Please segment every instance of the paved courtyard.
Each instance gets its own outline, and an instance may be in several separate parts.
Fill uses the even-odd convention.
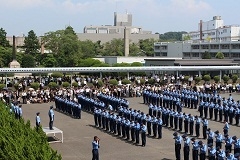
[[[55,117],[54,126],[62,130],[64,134],[64,143],[57,143],[51,144],[52,148],[58,151],[62,156],[63,160],[91,160],[91,144],[93,136],[97,135],[101,139],[100,144],[101,146],[99,151],[101,160],[168,160],[175,159],[174,150],[174,142],[172,134],[173,134],[174,130],[165,128],[163,128],[163,139],[157,139],[149,137],[147,139],[147,143],[146,147],[136,146],[129,142],[111,134],[94,127],[93,115],[82,111],[82,119],[74,119],[64,114],[55,111]],[[54,104],[52,103],[46,103],[42,104],[29,104],[23,105],[23,115],[25,119],[29,119],[32,125],[35,125],[35,118],[36,112],[40,112],[41,122],[44,127],[48,126],[48,114],[49,106]],[[148,106],[142,104],[142,97],[138,98],[128,98],[130,103],[130,107],[136,109],[143,111],[146,113],[148,112]],[[214,130],[218,130],[222,133],[223,123],[209,121],[209,127]],[[240,127],[234,126],[230,126],[229,135],[236,135],[240,138]],[[200,115],[195,109],[184,109],[184,112],[193,114],[194,115]],[[235,94],[233,96],[235,100],[240,99],[239,95]],[[224,96],[228,97],[228,94],[225,94]],[[202,129],[201,131],[201,138],[202,136]]]

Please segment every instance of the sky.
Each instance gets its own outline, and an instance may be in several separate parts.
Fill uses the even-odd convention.
[[[0,28],[2,28],[6,31],[8,36],[16,35],[17,36],[26,35],[31,29],[39,36],[44,35],[44,33],[51,31],[55,31],[63,29],[67,26],[72,26],[77,33],[82,33],[84,26],[91,25],[113,25],[113,18],[114,12],[121,13],[131,13],[133,18],[133,26],[139,26],[143,28],[143,30],[149,30],[155,33],[157,32],[162,34],[171,31],[196,31],[198,28],[198,24],[200,20],[206,21],[210,20],[217,15],[221,16],[225,25],[240,24],[239,0],[0,0]]]

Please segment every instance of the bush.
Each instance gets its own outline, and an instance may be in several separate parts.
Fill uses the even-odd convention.
[[[57,152],[52,149],[47,141],[47,138],[44,132],[40,129],[38,131],[30,126],[30,121],[27,121],[27,124],[23,119],[17,120],[16,121],[14,114],[10,114],[8,106],[7,109],[4,104],[0,102],[0,118],[1,116],[0,123],[0,155],[1,159],[8,160],[18,160],[22,159],[37,160],[51,160],[62,160],[61,155],[57,154]]]
[[[14,86],[15,90],[18,90],[19,88],[19,83],[15,83]]]
[[[188,82],[189,78],[191,77],[189,76],[184,76],[184,82]]]
[[[52,89],[57,89],[59,87],[57,83],[53,82],[50,82],[48,85],[49,88]]]
[[[50,75],[54,78],[59,78],[63,77],[63,74],[59,72],[55,72]]]
[[[0,84],[0,91],[4,89],[3,88],[7,85],[5,84]]]
[[[226,75],[224,75],[222,79],[223,79],[224,83],[228,83],[229,79],[230,79],[230,77]]]
[[[139,85],[141,85],[145,84],[145,79],[141,79],[143,78],[139,79],[138,81],[137,79],[135,83]],[[140,84],[139,81],[139,80],[140,80]]]
[[[214,76],[214,78],[213,78],[216,84],[217,83],[220,81],[220,77],[218,76]]]
[[[212,80],[211,79],[210,75],[205,75],[204,74],[203,79],[205,82]]]
[[[103,87],[104,84],[102,80],[100,79],[98,79],[97,87],[98,86],[99,87]]]
[[[78,87],[78,83],[76,82],[72,82],[72,86],[74,87]]]
[[[238,75],[234,74],[233,76],[232,74],[232,79],[233,83],[236,83],[238,79]]]
[[[89,88],[93,88],[94,87],[93,83],[87,83],[87,85]]]
[[[31,83],[30,87],[34,89],[35,90],[37,90],[40,86],[41,85],[37,82],[33,82],[35,83]]]
[[[118,85],[118,81],[115,79],[110,79],[109,81],[109,85],[110,84],[114,86],[117,86]]]
[[[127,84],[131,84],[131,81],[127,79],[123,79],[122,82],[122,84],[126,85]]]
[[[32,73],[32,76],[36,76],[34,77],[39,76],[41,75],[41,77],[45,77],[48,76],[48,73]]]
[[[63,82],[62,85],[64,88],[70,87],[70,83],[68,82]]]
[[[154,79],[148,79],[148,81],[144,82],[149,84],[152,85],[156,82],[155,81]]]
[[[201,80],[201,78],[199,77],[195,77],[194,80],[195,80],[195,84],[199,84],[199,83]]]

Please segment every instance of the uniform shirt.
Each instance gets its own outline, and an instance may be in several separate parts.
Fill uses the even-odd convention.
[[[199,124],[200,124],[201,120],[201,118],[197,117],[199,118],[194,119],[197,121],[194,123]]]
[[[175,144],[181,144],[182,140],[182,137],[178,135],[179,136],[175,136]]]
[[[233,142],[232,138],[230,137],[228,137],[223,140],[225,140],[226,146],[231,146]]]
[[[240,139],[235,140],[233,141],[234,147],[235,148],[240,148]]]
[[[208,126],[208,120],[204,119],[202,122],[203,126]]]
[[[215,134],[215,133],[211,131],[207,131],[208,139],[213,139]]]
[[[226,122],[223,128],[223,129],[228,130],[229,130],[229,124]]]
[[[161,126],[162,124],[163,123],[161,118],[160,118],[157,120],[157,124]]]
[[[218,134],[215,136],[216,140],[216,142],[222,142],[223,139],[222,134],[218,133],[220,134]]]
[[[200,146],[198,143],[198,141],[195,141],[191,144],[193,145],[192,149],[195,150],[199,150]]]
[[[142,133],[146,133],[147,128],[144,124],[141,128],[141,131]]]
[[[222,150],[218,153],[217,158],[218,156],[218,160],[224,160],[226,155],[225,153],[226,152]]]
[[[184,147],[189,146],[190,146],[190,138],[186,137],[184,140]]]
[[[100,146],[100,144],[98,142],[94,141],[92,143],[92,147],[93,149],[97,149],[97,151]]]
[[[200,153],[206,153],[207,151],[207,146],[204,144],[200,146]]]
[[[237,160],[237,157],[236,159],[232,153],[230,153],[226,158],[226,160]]]
[[[49,115],[51,119],[51,121],[53,121],[54,113],[52,109],[49,110]]]
[[[208,152],[208,156],[215,156],[216,154],[216,149],[214,147],[210,147],[212,148],[209,148]]]
[[[39,124],[40,124],[41,120],[40,121],[40,116],[36,116],[36,123]]]

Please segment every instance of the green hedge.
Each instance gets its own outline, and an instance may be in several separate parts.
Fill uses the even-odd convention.
[[[62,160],[61,155],[60,155],[50,147],[47,141],[47,138],[45,134],[41,129],[37,132],[35,128],[30,128],[30,123],[29,119],[26,124],[23,119],[17,120],[15,119],[14,115],[10,113],[10,109],[7,107],[1,102],[0,103],[0,155],[0,159],[9,160],[21,160],[25,159],[34,160]]]

